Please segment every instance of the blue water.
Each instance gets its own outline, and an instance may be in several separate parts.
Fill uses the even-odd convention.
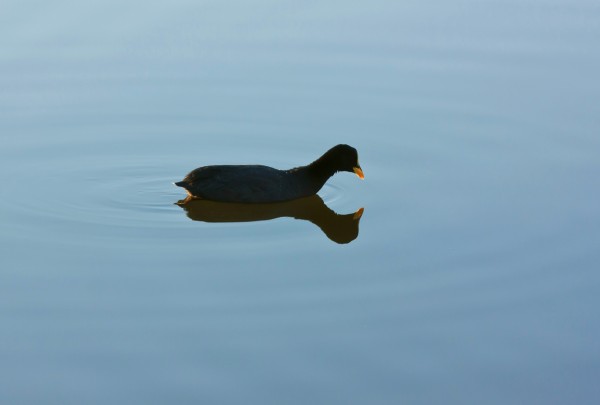
[[[600,271],[600,135],[600,5],[585,0],[417,2],[291,2],[287,1],[223,2],[27,2],[7,1],[0,10],[0,401],[7,404],[582,404],[595,403],[600,395]],[[344,172],[333,177],[319,193],[318,210],[301,205],[313,220],[293,218],[299,207],[279,207],[271,220],[244,222],[206,222],[202,206],[194,215],[174,204],[186,195],[172,184],[198,165],[259,163],[285,169],[308,163],[339,142],[357,147],[366,180]],[[337,239],[323,230],[323,220],[363,212],[351,231],[336,225]]]

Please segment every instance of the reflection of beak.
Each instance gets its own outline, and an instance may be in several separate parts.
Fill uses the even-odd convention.
[[[353,219],[356,220],[360,219],[364,211],[364,208],[361,208],[353,214]]]
[[[362,170],[358,165],[357,167],[353,167],[353,170],[356,175],[361,179],[364,179],[364,175]]]

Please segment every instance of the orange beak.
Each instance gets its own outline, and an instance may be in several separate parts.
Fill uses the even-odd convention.
[[[353,170],[356,175],[361,179],[364,179],[364,175],[362,170],[358,165],[357,167],[353,167]]]

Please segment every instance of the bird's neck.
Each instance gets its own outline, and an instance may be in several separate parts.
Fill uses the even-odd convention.
[[[321,157],[307,166],[307,170],[310,176],[314,179],[319,182],[319,189],[323,186],[326,181],[338,171],[336,169],[329,159],[324,159],[324,156]]]

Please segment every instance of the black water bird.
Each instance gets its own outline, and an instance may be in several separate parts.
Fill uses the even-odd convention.
[[[267,203],[287,201],[310,196],[316,194],[330,177],[340,171],[354,172],[359,178],[364,179],[363,173],[358,161],[358,154],[355,148],[348,145],[340,144],[330,149],[318,159],[308,165],[285,170],[279,170],[271,167],[260,165],[218,165],[201,167],[192,171],[181,181],[174,184],[187,190],[188,196],[209,200],[223,202],[252,203]]]

